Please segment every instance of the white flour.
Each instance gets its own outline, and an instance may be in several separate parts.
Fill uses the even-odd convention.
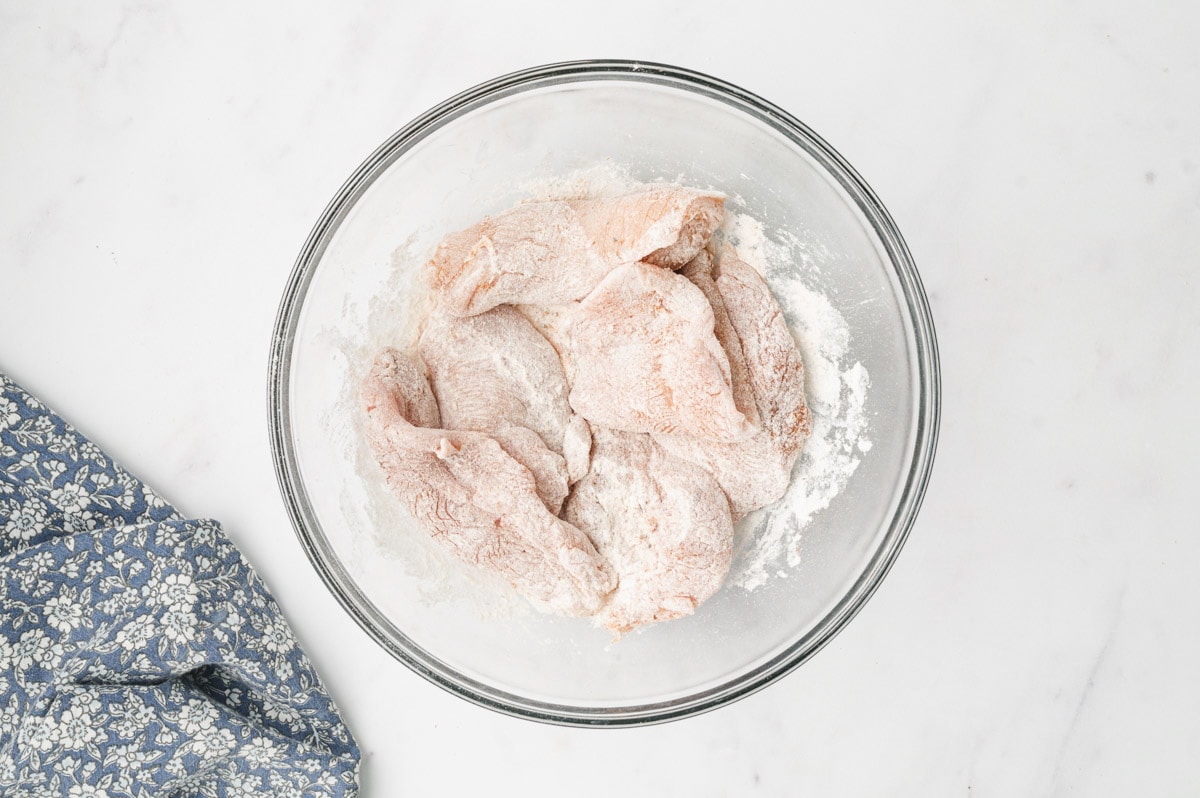
[[[869,376],[860,362],[850,361],[851,343],[846,321],[825,296],[805,283],[805,270],[820,271],[811,258],[802,256],[798,240],[791,238],[786,245],[769,239],[760,223],[746,215],[730,214],[723,229],[744,261],[758,270],[767,280],[783,310],[799,346],[806,371],[806,394],[812,418],[812,433],[795,468],[789,490],[778,503],[750,514],[738,524],[739,546],[727,583],[751,591],[773,576],[787,577],[783,566],[794,567],[800,562],[803,531],[813,518],[840,493],[860,463],[860,455],[870,449],[865,408]]]
[[[852,349],[847,323],[826,297],[806,283],[819,275],[819,253],[809,253],[795,237],[779,236],[786,244],[768,237],[760,222],[735,212],[740,198],[730,197],[723,233],[736,247],[740,257],[766,277],[798,342],[806,371],[806,393],[812,417],[812,433],[795,468],[791,487],[780,502],[749,515],[737,525],[737,552],[726,583],[749,592],[800,563],[803,530],[840,493],[870,447],[864,403],[870,379],[864,367],[850,357]],[[350,365],[351,381],[344,387],[329,420],[340,415],[339,428],[351,417],[347,446],[352,447],[361,485],[341,498],[347,513],[362,518],[373,532],[356,547],[356,556],[345,564],[351,573],[376,575],[369,581],[383,583],[386,569],[401,569],[417,581],[422,602],[459,604],[480,617],[502,617],[531,612],[528,605],[502,579],[462,564],[417,527],[397,499],[389,493],[362,439],[357,393],[354,389],[377,351],[387,345],[414,352],[420,321],[427,313],[427,299],[411,288],[420,284],[419,269],[431,252],[416,251],[409,241],[394,252],[392,273],[385,291],[370,302],[368,331],[353,346],[343,337],[340,348]],[[616,195],[638,185],[620,168],[610,163],[559,178],[519,186],[523,195],[533,199]]]

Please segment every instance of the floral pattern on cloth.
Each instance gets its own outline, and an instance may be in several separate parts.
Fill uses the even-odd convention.
[[[263,583],[215,521],[187,519],[0,372],[0,795],[84,798],[148,798],[152,796],[356,796],[359,749]]]

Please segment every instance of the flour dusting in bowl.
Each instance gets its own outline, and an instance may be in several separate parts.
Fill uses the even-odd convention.
[[[806,268],[819,271],[819,259],[795,235],[772,240],[761,223],[726,206],[724,195],[668,184],[638,184],[610,164],[526,187],[532,200],[445,239],[432,256],[398,248],[393,265],[404,286],[372,303],[370,344],[344,352],[352,363],[375,362],[364,378],[365,432],[375,458],[358,457],[371,508],[374,544],[432,583],[430,600],[461,600],[454,588],[463,588],[492,613],[515,608],[505,582],[540,609],[567,615],[591,615],[615,633],[690,614],[725,582],[749,592],[798,565],[804,527],[839,493],[867,450],[865,400],[869,379],[861,362],[847,363],[850,343],[847,325],[828,299],[805,283]],[[408,511],[457,561],[416,541],[396,516]],[[360,401],[347,389],[340,411]],[[445,579],[452,570],[470,570],[466,578]],[[430,292],[415,291],[421,271]]]

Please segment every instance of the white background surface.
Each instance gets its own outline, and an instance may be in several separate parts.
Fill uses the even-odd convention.
[[[614,2],[590,5],[429,3],[0,3],[0,366],[189,514],[219,518],[271,587],[362,743],[364,795],[890,795],[1197,795],[1200,775],[1191,760],[1200,748],[1200,540],[1196,515],[1200,323],[1200,10],[1192,3],[958,3],[751,4]],[[414,676],[369,640],[326,592],[295,540],[275,484],[267,438],[266,360],[277,305],[300,244],[339,185],[372,149],[418,113],[467,86],[526,65],[585,57],[623,57],[672,62],[732,81],[794,112],[850,159],[892,211],[918,262],[937,322],[944,374],[944,424],[934,478],[919,521],[895,568],[858,618],[809,664],[764,692],[703,717],[643,730],[585,731],[536,726],[473,707]]]

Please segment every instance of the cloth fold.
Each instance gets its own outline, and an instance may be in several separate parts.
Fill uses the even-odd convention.
[[[214,520],[187,519],[41,403],[0,372],[0,752],[0,795],[29,796],[353,796],[357,794],[358,748],[265,585]]]

